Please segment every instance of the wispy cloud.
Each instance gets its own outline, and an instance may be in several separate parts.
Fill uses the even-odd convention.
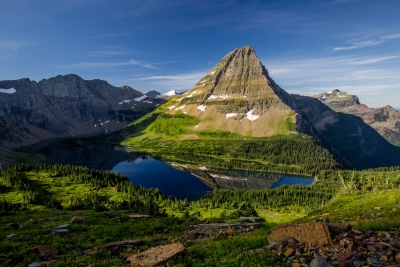
[[[138,61],[132,59],[128,61],[118,62],[85,62],[74,64],[67,67],[84,68],[102,68],[117,67],[133,65],[139,66],[141,67],[153,69],[160,70],[160,69],[149,64],[144,64]]]
[[[331,50],[334,51],[348,50],[361,48],[369,46],[375,46],[384,42],[383,40],[367,40],[365,41],[358,41],[360,42],[354,41],[349,41],[347,42],[351,44],[349,46],[345,46],[335,47]]]
[[[396,33],[398,34],[387,35],[382,37],[382,39],[393,39],[400,38],[400,33]]]
[[[188,90],[192,88],[208,71],[204,70],[199,70],[197,71],[170,75],[152,76],[137,78],[130,79],[131,84],[133,82],[137,88],[141,88],[141,90],[153,90],[155,89],[163,93],[172,90]]]
[[[400,33],[395,33],[397,34],[388,35],[380,37],[376,39],[369,39],[367,40],[353,39],[346,42],[350,45],[344,46],[340,46],[332,48],[331,49],[332,52],[346,50],[357,49],[365,47],[374,46],[381,44],[391,39],[395,39],[400,38]]]
[[[284,89],[290,92],[305,95],[314,95],[337,89],[358,95],[362,100],[362,102],[370,106],[383,106],[389,104],[395,107],[400,97],[400,80],[398,74],[400,71],[400,56],[394,55],[382,55],[373,57],[369,56],[344,56],[310,57],[309,55],[293,58],[267,58],[263,60],[272,78]],[[378,99],[382,95],[392,95],[391,99]]]
[[[354,65],[361,65],[372,64],[381,62],[393,59],[399,58],[399,56],[382,56],[384,57],[380,57],[370,58],[364,59],[357,62],[351,62],[347,64]]]

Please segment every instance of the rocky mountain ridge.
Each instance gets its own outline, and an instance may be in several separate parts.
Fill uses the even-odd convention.
[[[117,87],[111,85],[105,81],[97,79],[93,80],[85,80],[76,75],[71,74],[63,76],[59,75],[53,78],[42,80],[38,82],[25,79],[0,81],[0,126],[0,143],[3,148],[14,148],[32,144],[42,140],[59,137],[69,137],[107,133],[121,129],[126,124],[142,116],[164,102],[163,100],[149,97],[127,86]]]
[[[252,47],[247,46],[233,50],[220,60],[221,61],[188,92],[170,99],[167,114],[173,114],[182,113],[200,118],[200,123],[195,126],[195,131],[210,130],[219,130],[237,133],[244,136],[249,135],[256,137],[260,137],[286,133],[291,130],[291,126],[302,118],[296,118],[297,107],[294,100],[271,79],[266,69],[261,63]]]
[[[390,144],[380,136],[377,132],[358,117],[354,115],[337,112],[315,98],[289,94],[276,84],[258,58],[252,47],[246,46],[234,50],[223,57],[219,63],[196,84],[194,88],[184,94],[171,97],[167,103],[155,111],[155,121],[151,123],[145,132],[153,134],[148,137],[155,135],[159,138],[201,139],[205,132],[209,137],[211,132],[222,132],[240,139],[248,137],[266,138],[277,135],[306,134],[312,136],[339,159],[343,163],[349,167],[360,169],[387,166],[400,165],[400,149]],[[178,119],[193,118],[192,122],[187,120],[187,126],[179,126],[187,128],[176,131],[177,125],[170,123],[171,119]],[[349,97],[345,103],[355,105],[359,102],[357,97]]]
[[[330,92],[320,94],[313,97],[319,100],[335,111],[355,115],[363,119],[364,122],[372,127],[389,142],[396,146],[400,146],[400,112],[394,108],[388,105],[381,108],[370,108],[365,105],[360,103],[358,97],[354,95],[350,95],[337,89]]]

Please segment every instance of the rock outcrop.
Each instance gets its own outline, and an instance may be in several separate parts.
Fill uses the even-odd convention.
[[[296,116],[297,108],[293,98],[276,84],[270,77],[267,70],[261,63],[252,47],[244,46],[229,53],[205,76],[196,84],[194,88],[185,94],[176,96],[170,99],[167,114],[174,114],[183,113],[200,118],[199,124],[192,130],[196,131],[209,130],[215,131],[219,130],[231,132],[243,135],[251,135],[257,137],[263,137],[285,133],[294,130],[300,118]]]
[[[176,243],[168,245],[160,246],[153,248],[151,248],[141,253],[133,255],[128,257],[127,260],[130,266],[137,266],[135,267],[144,266],[159,266],[167,264],[169,267],[168,263],[176,257],[185,253],[185,247],[180,243]]]
[[[84,80],[78,76],[72,75],[59,76],[37,82],[27,79],[0,81],[0,88],[5,89],[0,92],[0,142],[2,148],[14,148],[32,144],[42,140],[58,137],[70,137],[82,135],[89,135],[105,133],[121,129],[125,124],[134,120],[155,108],[158,104],[163,103],[163,100],[149,97],[127,86],[115,87],[103,80]]]
[[[391,233],[382,231],[360,230],[354,229],[342,224],[320,223],[307,223],[284,226],[274,230],[268,238],[270,245],[265,248],[272,251],[275,255],[279,257],[283,263],[290,263],[294,266],[339,266],[343,267],[358,266],[400,266],[400,247],[399,232],[396,230]]]
[[[354,95],[350,95],[344,92],[341,92],[337,89],[332,91],[314,96],[316,98],[336,112],[343,112],[343,113],[355,115],[363,119],[364,122],[373,128],[389,142],[394,145],[400,146],[400,112],[390,106],[386,106],[381,108],[370,108],[365,105],[360,103],[358,97]]]

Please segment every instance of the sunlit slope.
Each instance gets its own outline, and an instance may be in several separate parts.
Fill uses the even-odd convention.
[[[235,50],[226,55],[214,68],[197,83],[193,89],[182,95],[175,96],[147,117],[158,116],[144,131],[147,135],[157,135],[168,138],[191,139],[204,137],[203,131],[217,132],[222,131],[238,138],[247,137],[266,137],[278,134],[286,135],[296,130],[296,118],[295,105],[287,93],[277,86],[269,76],[267,71],[261,63],[252,47],[244,47]]]
[[[314,174],[318,170],[336,168],[338,164],[330,153],[309,136],[298,133],[297,129],[302,117],[298,117],[298,110],[293,98],[277,85],[269,76],[268,72],[257,57],[252,47],[244,47],[235,50],[228,54],[187,93],[174,96],[165,104],[128,126],[113,138],[134,150],[143,150],[157,156],[170,159],[194,162],[216,167],[230,167],[242,169],[266,170],[307,174]]]

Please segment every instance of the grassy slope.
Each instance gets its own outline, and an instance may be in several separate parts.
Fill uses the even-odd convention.
[[[167,160],[171,160],[195,163],[211,167],[283,172],[313,175],[320,169],[327,169],[338,168],[339,165],[328,151],[319,146],[310,136],[290,133],[294,126],[292,121],[287,119],[284,123],[285,133],[267,138],[256,138],[249,136],[243,136],[233,132],[213,130],[196,130],[195,126],[199,124],[200,119],[179,112],[175,114],[166,114],[169,102],[131,124],[121,131],[106,137],[108,142],[120,143],[134,151],[145,151],[153,156]]]
[[[166,244],[183,234],[188,225],[199,219],[189,214],[196,214],[200,211],[202,219],[208,218],[209,222],[233,220],[219,217],[224,211],[223,207],[207,208],[194,206],[190,204],[181,210],[168,209],[170,214],[174,214],[180,217],[168,216],[154,217],[148,220],[130,220],[127,215],[133,212],[128,210],[113,210],[102,212],[97,212],[90,210],[69,211],[65,210],[49,210],[37,204],[28,207],[35,209],[0,216],[0,238],[4,239],[10,232],[18,235],[12,239],[0,243],[0,250],[15,265],[19,263],[26,265],[39,259],[30,250],[38,245],[49,245],[57,248],[61,253],[66,255],[56,266],[86,265],[99,266],[124,266],[123,256],[132,252],[124,252],[116,256],[109,256],[101,251],[97,254],[92,256],[78,256],[70,252],[76,248],[87,249],[110,242],[131,239],[144,239],[145,243],[140,250],[161,244]],[[287,222],[319,221],[327,217],[333,222],[350,222],[359,228],[370,229],[387,229],[400,226],[398,219],[400,215],[400,198],[399,189],[384,189],[398,187],[399,170],[382,172],[376,171],[350,173],[343,173],[347,191],[343,189],[329,204],[315,209],[305,206],[298,206],[287,203],[278,210],[257,209],[258,215],[266,220],[262,228],[247,235],[237,235],[232,238],[224,237],[219,237],[200,245],[192,241],[184,243],[188,250],[187,256],[176,261],[184,266],[236,266],[240,264],[247,266],[270,266],[275,264],[272,256],[266,252],[252,253],[248,251],[268,245],[266,238],[276,224]],[[58,176],[55,182],[50,173],[41,172],[37,173],[28,172],[27,176],[47,191],[40,194],[51,194],[55,197],[67,200],[68,192],[72,188],[77,188],[78,192],[87,192],[96,189],[89,184],[78,183],[62,184],[67,177]],[[45,232],[59,225],[67,223],[71,217],[77,215],[84,216],[87,222],[85,225],[74,225],[69,228],[72,232],[77,234],[71,237],[56,237]],[[4,225],[11,222],[18,222],[22,224],[23,228],[19,230],[7,230]],[[41,218],[52,218],[34,225],[27,222],[31,219]],[[5,192],[3,185],[1,195],[7,198],[11,197],[12,191]],[[111,188],[102,188],[108,193],[115,196],[119,194]],[[14,201],[21,201],[16,194]],[[162,238],[156,242],[151,238]],[[233,200],[226,199],[230,204]]]

